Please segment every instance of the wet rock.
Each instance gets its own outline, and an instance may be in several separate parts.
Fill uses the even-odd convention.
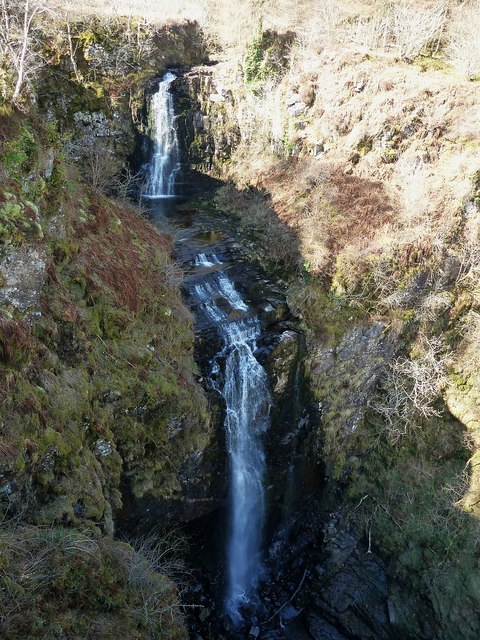
[[[390,623],[394,624],[396,621],[395,608],[393,603],[391,599],[390,598],[387,602],[388,615]]]
[[[200,612],[199,617],[200,621],[203,622],[204,622],[210,617],[211,613],[210,609],[208,607],[204,607]]]
[[[49,180],[52,175],[55,157],[54,149],[48,148],[45,153],[44,166],[44,170],[43,172],[45,179]]]
[[[74,515],[78,518],[85,518],[86,514],[86,507],[84,502],[80,500],[73,505],[73,507]]]
[[[205,130],[206,120],[201,111],[195,111],[192,116],[193,120],[192,121],[193,126],[196,133],[201,133]]]
[[[321,577],[324,575],[325,571],[324,567],[320,565],[316,565],[315,567],[315,571],[317,575],[317,576]]]
[[[183,144],[183,152],[185,164],[190,164],[207,171],[229,157],[240,139],[240,133],[235,104],[231,90],[224,83],[223,78],[228,69],[220,62],[215,68],[204,66],[197,67],[176,80],[173,84],[174,99],[177,105],[177,122]]]
[[[259,638],[260,634],[260,628],[257,626],[252,626],[250,629],[249,633],[249,637],[258,638]]]
[[[440,276],[435,284],[435,290],[441,290],[453,284],[457,278],[460,272],[461,266],[460,260],[455,256],[447,256],[442,266]]]
[[[98,439],[95,444],[95,453],[97,456],[104,457],[109,456],[112,452],[112,446],[111,442],[103,439]]]
[[[369,325],[356,327],[346,333],[340,343],[334,348],[322,345],[314,345],[310,353],[312,383],[319,398],[328,455],[332,447],[332,462],[339,451],[339,443],[353,433],[361,422],[370,400],[375,392],[378,381],[386,365],[395,354],[397,335],[386,333],[384,325],[379,322]]]
[[[277,339],[276,345],[270,353],[268,357],[267,365],[273,374],[273,390],[274,394],[279,395],[284,394],[287,390],[291,382],[291,378],[295,363],[298,357],[299,344],[298,343],[298,334],[290,330],[286,330]]]
[[[357,540],[353,534],[341,530],[336,532],[335,537],[326,540],[326,545],[322,554],[324,573],[317,576],[313,583],[313,592],[315,596],[315,607],[321,617],[325,616],[329,620],[336,620],[350,637],[366,639],[371,638],[387,640],[393,637],[393,631],[390,625],[387,605],[389,590],[385,564],[373,553],[366,554],[357,548]],[[312,620],[316,620],[314,638],[330,637],[322,634],[322,626],[314,616]],[[331,522],[325,529],[331,529]]]
[[[312,154],[315,158],[319,157],[323,155],[325,151],[325,146],[323,142],[318,142],[316,143],[315,143],[311,151],[311,156]]]
[[[292,620],[300,615],[300,611],[297,609],[292,605],[288,605],[282,610],[281,615],[282,619],[286,621],[288,620]]]
[[[315,640],[347,640],[347,638],[324,619],[320,616],[312,613],[308,618],[308,628],[312,638]]]
[[[107,403],[111,403],[116,401],[120,399],[121,398],[121,394],[119,391],[115,390],[110,390],[112,391],[105,392],[103,398],[104,402]]]

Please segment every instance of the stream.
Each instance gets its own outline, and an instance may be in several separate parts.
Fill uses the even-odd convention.
[[[271,402],[267,373],[254,354],[262,331],[261,321],[253,308],[230,276],[231,258],[224,247],[221,255],[217,232],[217,243],[195,246],[195,234],[187,224],[187,234],[176,234],[176,245],[188,244],[187,256],[177,247],[176,255],[188,273],[185,288],[187,301],[206,332],[214,332],[219,338],[218,351],[211,357],[207,373],[209,384],[222,395],[225,405],[225,435],[229,464],[227,534],[225,554],[226,577],[224,607],[234,624],[241,624],[243,618],[241,610],[243,606],[250,606],[256,599],[256,592],[262,569],[262,543],[265,519],[265,500],[264,491],[265,457],[262,438],[269,425],[269,415]],[[163,201],[170,200],[170,205],[175,205],[175,179],[179,169],[179,145],[174,123],[173,99],[168,89],[176,76],[167,71],[151,101],[151,128],[154,142],[145,195],[151,202],[151,211],[157,219],[157,226],[168,224],[168,208]],[[180,225],[170,206],[170,219]]]
[[[306,473],[303,453],[309,417],[302,407],[297,356],[292,359],[285,374],[271,369],[282,358],[274,350],[287,348],[297,353],[301,342],[282,292],[248,256],[239,241],[231,218],[222,213],[190,201],[177,194],[176,177],[181,169],[170,87],[176,76],[167,71],[151,99],[150,114],[153,142],[151,159],[146,165],[146,188],[144,194],[151,220],[158,229],[171,235],[174,242],[174,256],[184,273],[183,289],[184,297],[194,316],[196,335],[196,356],[207,392],[215,395],[221,408],[223,437],[227,459],[226,501],[216,512],[191,526],[195,583],[186,596],[194,611],[190,616],[190,632],[195,640],[217,639],[280,638],[301,640],[312,637],[307,631],[300,610],[293,607],[291,596],[307,584],[311,574],[306,550],[319,544],[321,526],[311,517],[309,535],[298,536],[298,520],[292,515],[294,506],[299,503]],[[324,637],[341,640],[346,638],[327,625],[335,634]],[[277,406],[280,386],[285,397],[283,406]]]

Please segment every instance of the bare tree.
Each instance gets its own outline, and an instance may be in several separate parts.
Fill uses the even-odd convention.
[[[453,65],[456,70],[470,80],[474,80],[480,76],[480,39],[478,35],[478,18],[480,10],[480,0],[469,0],[454,7],[451,20],[448,29],[448,44],[447,53],[449,62]]]
[[[115,178],[121,168],[120,162],[115,157],[113,149],[100,138],[95,138],[85,144],[80,161],[84,176],[93,187],[103,193],[108,193],[112,188],[114,184]]]
[[[391,3],[392,17],[392,31],[396,45],[403,59],[414,59],[428,45],[438,46],[445,27],[448,3],[444,1],[438,2],[435,6],[427,8],[420,8],[417,3],[412,0],[403,0],[399,3]]]
[[[66,13],[64,17],[66,28],[67,39],[69,48],[69,55],[72,66],[76,79],[79,84],[82,84],[83,80],[82,74],[79,71],[78,66],[76,62],[76,55],[78,46],[77,42],[74,46],[71,30],[71,21],[68,13]]]
[[[10,98],[14,102],[18,100],[24,85],[32,76],[42,63],[37,53],[35,44],[34,29],[37,19],[40,15],[51,11],[45,0],[1,0],[0,33],[0,49],[1,63],[3,67],[3,84],[2,91],[4,98]]]

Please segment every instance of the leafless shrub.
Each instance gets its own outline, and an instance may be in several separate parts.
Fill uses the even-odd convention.
[[[184,277],[184,273],[180,264],[176,261],[171,260],[165,255],[165,262],[161,269],[162,273],[164,276],[166,284],[170,286],[179,287],[183,283]]]
[[[434,404],[442,391],[448,383],[447,372],[447,365],[450,355],[439,338],[421,336],[419,343],[419,355],[414,358],[399,357],[391,363],[385,375],[382,385],[382,395],[370,405],[372,409],[384,418],[387,432],[390,438],[395,441],[412,429],[417,427],[420,420],[427,420],[440,414]]]
[[[171,618],[180,617],[181,611],[177,597],[172,597],[184,588],[189,578],[189,574],[183,561],[187,543],[178,530],[172,530],[166,533],[159,535],[154,532],[131,541],[134,552],[129,560],[128,573],[128,586],[139,596],[138,605],[131,613],[142,618],[147,628],[157,625],[167,616]]]
[[[414,59],[428,46],[439,47],[445,26],[448,1],[441,2],[435,7],[419,7],[417,2],[413,0],[403,0],[399,2],[390,2],[385,9],[379,9],[371,16],[367,18],[361,18],[352,22],[346,32],[346,39],[368,49],[386,49],[393,46],[404,59]]]
[[[453,11],[452,17],[449,23],[447,35],[448,40],[447,55],[449,61],[459,73],[468,79],[473,80],[480,75],[480,40],[478,30],[478,18],[480,14],[480,0],[471,0],[457,6]]]
[[[245,96],[244,104],[240,104],[237,115],[241,141],[245,145],[254,145],[260,151],[283,151],[283,142],[286,124],[285,112],[282,108],[282,98],[274,80],[268,80],[263,82],[256,92],[248,92]]]
[[[398,184],[402,203],[403,215],[405,222],[409,225],[421,220],[427,209],[430,198],[428,179],[429,172],[429,168],[422,158],[416,156],[402,155],[398,161],[396,167],[396,171],[398,178]]]
[[[400,309],[401,308],[407,306],[410,301],[411,303],[411,295],[409,291],[405,288],[396,288],[392,293],[385,297],[380,300],[380,307],[386,310]]]
[[[391,16],[379,13],[369,18],[363,18],[356,20],[349,25],[347,32],[347,39],[368,50],[377,49],[386,49],[391,39]]]
[[[301,39],[303,46],[308,48],[317,47],[336,36],[340,34],[340,26],[345,18],[345,14],[340,3],[334,0],[325,0],[321,2],[316,2],[308,20],[305,20],[301,32]]]
[[[398,279],[396,275],[396,271],[392,261],[392,254],[385,252],[382,254],[373,258],[370,271],[371,289],[373,290],[375,297],[382,299],[386,299],[396,291],[398,286]]]
[[[420,54],[427,45],[438,45],[444,30],[447,6],[447,2],[441,2],[436,6],[428,8],[419,7],[417,2],[410,0],[405,0],[398,4],[394,4],[392,10],[392,32],[396,46],[402,58],[413,59]]]
[[[143,572],[143,560],[148,560],[150,569],[160,573],[164,573],[173,578],[183,575],[187,577],[188,573],[183,560],[186,550],[187,543],[185,538],[178,529],[173,529],[159,533],[154,531],[146,535],[137,537],[130,542],[135,551],[129,571],[129,581],[134,583],[142,581],[144,577]]]
[[[127,166],[121,171],[113,175],[111,182],[111,187],[113,192],[118,200],[123,203],[127,203],[137,194],[141,192],[144,179],[144,175],[141,173],[132,171],[130,167]]]
[[[115,184],[118,184],[118,176],[121,166],[118,160],[115,156],[114,150],[101,138],[93,138],[90,140],[81,140],[72,147],[70,151],[79,161],[82,172],[86,180],[96,189],[102,193],[107,193],[111,192]]]

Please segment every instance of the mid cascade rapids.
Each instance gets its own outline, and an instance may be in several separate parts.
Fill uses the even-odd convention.
[[[265,513],[263,476],[265,471],[265,458],[261,436],[269,426],[270,397],[266,372],[254,355],[261,328],[258,318],[251,316],[249,307],[244,301],[225,271],[221,267],[221,262],[216,255],[199,254],[194,261],[195,267],[210,269],[202,281],[193,288],[200,309],[218,332],[222,340],[222,348],[213,360],[211,375],[214,381],[218,375],[220,382],[215,384],[225,399],[226,409],[225,427],[226,431],[226,441],[230,464],[230,485],[228,507],[229,516],[226,555],[226,587],[225,610],[234,622],[242,622],[241,607],[255,600],[256,590],[262,570],[261,548]]]
[[[173,99],[170,89],[170,85],[177,78],[173,73],[167,72],[163,77],[159,85],[158,91],[152,96],[150,110],[151,127],[154,146],[152,158],[148,168],[146,188],[143,195],[149,198],[156,198],[173,197],[175,193],[175,183],[177,175],[181,167],[179,160],[180,155],[178,139],[174,123],[174,112]]]

